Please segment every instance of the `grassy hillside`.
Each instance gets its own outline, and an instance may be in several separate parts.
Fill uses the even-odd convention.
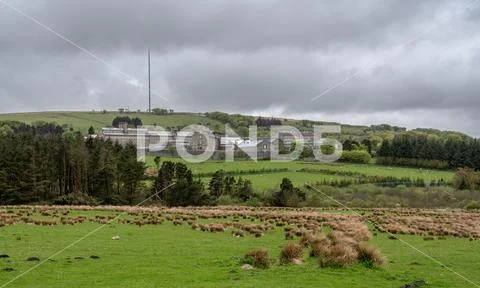
[[[254,121],[257,117],[235,114],[229,114],[217,112],[228,116],[236,125],[231,125],[231,123],[207,117],[200,113],[194,113],[182,112],[164,116],[156,115],[144,112],[126,112],[122,113],[115,111],[108,111],[105,113],[102,111],[94,112],[50,111],[48,112],[32,112],[0,114],[0,121],[18,121],[28,123],[43,121],[44,122],[54,122],[60,125],[65,125],[81,132],[86,133],[89,127],[93,126],[97,132],[101,127],[111,126],[113,119],[118,116],[122,116],[137,117],[141,119],[144,125],[157,125],[165,128],[170,127],[184,127],[193,124],[200,124],[209,127],[212,131],[219,132],[223,132],[225,123],[229,123],[240,135],[248,136],[248,129],[242,121],[248,118]],[[293,126],[302,131],[312,131],[314,125],[341,125],[341,134],[335,136],[337,140],[344,142],[347,138],[359,142],[365,139],[370,139],[373,145],[377,146],[385,139],[389,139],[393,138],[395,134],[402,131],[406,131],[406,128],[393,126],[386,124],[367,126],[345,124],[330,122],[290,119],[279,118],[283,120],[282,124]],[[452,134],[462,136],[467,136],[461,132],[443,131],[432,129],[418,128],[413,130],[431,135],[443,136]],[[269,136],[269,130],[263,127],[258,127],[258,133],[262,136]]]
[[[185,162],[194,174],[212,173],[221,169],[225,171],[240,171],[270,169],[285,169],[286,171],[282,170],[274,171],[270,173],[247,173],[241,176],[252,181],[254,188],[258,190],[273,189],[278,188],[283,178],[287,177],[296,185],[301,186],[307,182],[314,183],[318,181],[347,179],[352,177],[319,173],[302,172],[300,170],[305,168],[315,170],[327,170],[339,172],[347,172],[360,173],[372,176],[383,176],[406,177],[414,179],[421,178],[427,181],[437,180],[452,181],[453,176],[453,172],[449,171],[444,171],[412,168],[400,167],[391,167],[375,165],[336,163],[329,164],[295,161],[296,162],[244,161],[227,162],[221,161],[208,161],[200,163],[195,163]],[[147,156],[146,161],[146,165],[151,167],[155,165],[152,156]],[[162,161],[185,161],[180,158],[176,158],[162,157]],[[211,177],[205,177],[205,181],[207,184]]]
[[[0,114],[0,121],[18,121],[27,123],[31,123],[40,121],[49,122],[54,122],[60,125],[66,125],[82,132],[86,132],[91,125],[97,130],[106,126],[111,126],[113,119],[118,116],[140,117],[144,125],[152,125],[156,124],[165,128],[175,126],[186,126],[192,124],[200,124],[208,126],[212,129],[216,129],[224,125],[219,122],[196,114],[180,113],[172,115],[164,116],[155,115],[143,112],[120,113],[111,111],[104,113],[100,111],[98,112],[40,112],[22,113]]]

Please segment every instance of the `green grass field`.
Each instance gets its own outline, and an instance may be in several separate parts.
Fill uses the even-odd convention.
[[[139,113],[135,112],[127,113],[111,112],[103,113],[100,111],[96,112],[36,112],[22,113],[0,114],[0,121],[18,121],[27,123],[31,123],[40,121],[49,122],[54,122],[60,125],[67,125],[81,132],[86,133],[89,127],[93,126],[97,131],[103,127],[111,126],[113,119],[118,116],[140,117],[144,125],[157,125],[165,128],[169,127],[186,126],[192,124],[202,124],[214,129],[217,124],[221,129],[224,125],[215,120],[194,114],[186,115],[174,115],[162,116],[145,113]]]
[[[368,269],[360,265],[348,268],[320,268],[315,260],[305,255],[305,263],[299,266],[274,264],[270,269],[242,270],[238,259],[251,249],[266,248],[274,258],[278,258],[280,247],[285,244],[282,228],[268,232],[262,237],[233,238],[229,233],[211,233],[192,230],[188,225],[174,226],[170,221],[160,225],[139,227],[129,224],[109,224],[78,243],[64,250],[7,286],[3,286],[11,280],[39,263],[24,261],[32,255],[43,260],[98,228],[100,224],[89,223],[46,227],[20,224],[0,228],[0,254],[9,254],[9,258],[0,258],[0,287],[189,287],[400,287],[415,280],[424,280],[430,283],[426,287],[475,287],[448,270],[397,240],[389,240],[386,234],[380,233],[371,240],[389,260],[383,268]],[[477,241],[449,238],[445,240],[425,241],[419,236],[398,236],[402,239],[473,281],[480,284],[479,264],[480,254]],[[108,212],[89,211],[76,213],[87,216],[113,214]],[[115,234],[122,238],[117,241],[110,240]],[[97,255],[100,259],[90,259],[90,255]],[[8,267],[15,270],[10,272],[3,270]]]
[[[221,169],[228,171],[259,169],[278,169],[285,168],[289,171],[282,172],[245,175],[240,176],[251,180],[255,189],[261,190],[268,189],[277,188],[283,177],[290,178],[295,185],[302,185],[307,182],[313,183],[317,181],[350,178],[346,176],[329,175],[319,173],[299,172],[297,171],[304,168],[315,169],[317,170],[322,169],[341,172],[357,172],[373,176],[388,176],[416,178],[421,178],[427,181],[442,179],[449,182],[453,179],[453,172],[449,171],[444,171],[423,169],[374,165],[337,163],[328,164],[296,161],[292,162],[248,161],[237,161],[233,162],[217,161],[208,161],[200,163],[193,163],[187,162],[179,158],[175,158],[161,157],[162,161],[184,161],[194,174],[214,172]],[[146,166],[154,166],[153,157],[149,156],[146,159]]]

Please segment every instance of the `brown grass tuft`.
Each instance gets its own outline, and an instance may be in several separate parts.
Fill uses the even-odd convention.
[[[280,259],[283,264],[294,262],[292,261],[296,260],[301,260],[303,257],[303,252],[304,246],[300,244],[294,243],[289,243],[283,247],[281,251]]]
[[[322,254],[319,255],[320,267],[344,267],[349,266],[356,263],[359,255],[355,248],[348,244],[344,243],[338,243],[327,247],[321,250]]]
[[[371,268],[375,266],[380,266],[384,264],[385,263],[385,259],[377,248],[370,245],[366,243],[359,243],[358,248],[357,246],[358,254],[358,261]]]
[[[251,264],[255,267],[265,269],[269,268],[272,262],[272,260],[269,255],[268,251],[264,249],[257,249],[259,250],[255,250],[248,253],[244,256],[244,260],[247,262],[251,262]]]

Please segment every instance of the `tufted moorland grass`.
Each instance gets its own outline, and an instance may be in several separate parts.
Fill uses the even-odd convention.
[[[253,249],[267,249],[273,258],[278,259],[281,247],[287,243],[284,239],[282,229],[277,229],[260,238],[248,236],[241,238],[232,237],[230,233],[213,233],[194,231],[188,225],[174,226],[170,221],[160,225],[139,227],[129,224],[117,224],[107,225],[81,242],[66,250],[6,287],[196,287],[398,287],[416,280],[424,280],[429,283],[428,287],[474,287],[444,268],[396,240],[389,240],[387,234],[377,234],[371,242],[379,248],[388,260],[382,269],[368,269],[361,265],[343,269],[320,268],[316,259],[305,257],[305,262],[302,266],[274,264],[270,269],[241,270],[241,257]],[[9,254],[9,258],[0,258],[0,286],[38,263],[25,261],[28,257],[35,256],[43,260],[99,226],[93,222],[75,225],[39,226],[20,224],[0,228],[0,254]],[[480,283],[479,267],[480,252],[477,241],[449,238],[445,240],[426,241],[420,236],[398,236],[475,282]],[[120,241],[110,240],[113,235],[120,235]],[[10,272],[2,271],[6,267],[16,269]],[[100,259],[90,259],[93,254]]]

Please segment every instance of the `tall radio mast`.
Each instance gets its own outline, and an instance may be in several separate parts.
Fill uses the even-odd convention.
[[[148,112],[151,113],[151,85],[150,68],[150,50],[148,50]]]

